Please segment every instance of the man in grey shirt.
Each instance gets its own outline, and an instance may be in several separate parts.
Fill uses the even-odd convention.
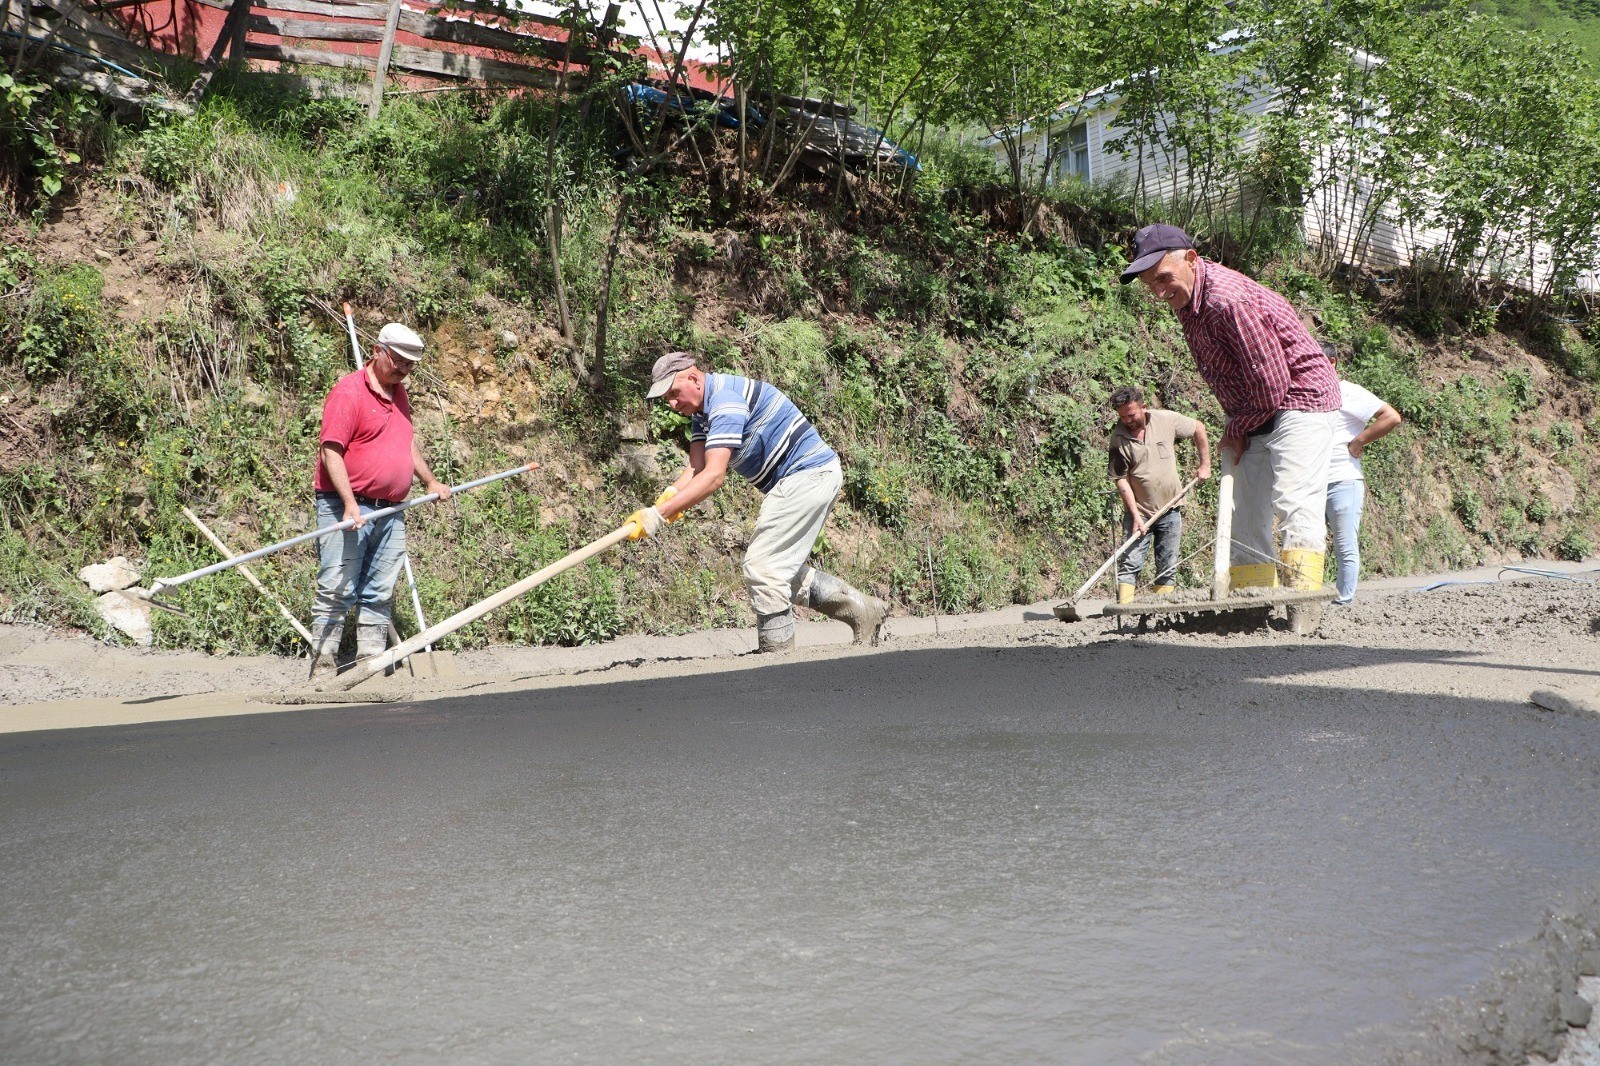
[[[1127,603],[1134,598],[1136,582],[1154,536],[1157,573],[1152,591],[1158,595],[1174,592],[1180,550],[1182,525],[1180,504],[1150,524],[1151,517],[1180,494],[1181,482],[1176,457],[1176,442],[1181,439],[1193,439],[1200,459],[1196,476],[1202,480],[1210,477],[1210,451],[1205,429],[1199,421],[1171,411],[1146,408],[1141,390],[1127,385],[1116,390],[1111,400],[1119,419],[1109,438],[1109,471],[1124,504],[1123,539],[1137,535],[1141,538],[1125,552],[1118,566],[1118,603]]]

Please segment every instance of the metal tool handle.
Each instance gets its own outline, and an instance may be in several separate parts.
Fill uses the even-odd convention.
[[[158,579],[152,584],[149,595],[154,596],[206,576],[236,567],[307,541],[314,540],[353,528],[356,520],[350,519],[300,534],[285,540],[176,577]],[[538,463],[530,463],[450,488],[453,495],[464,492],[538,468]],[[436,501],[439,497],[439,493],[430,493],[421,497],[371,512],[365,517],[368,522]]]
[[[1077,591],[1069,602],[1078,600],[1088,592],[1136,541],[1148,534],[1148,525],[1146,533],[1135,533],[1129,536]],[[1158,520],[1174,507],[1178,505],[1192,488],[1198,483],[1199,479],[1194,478],[1181,488],[1179,492],[1166,504],[1155,512],[1147,522],[1152,523]]]

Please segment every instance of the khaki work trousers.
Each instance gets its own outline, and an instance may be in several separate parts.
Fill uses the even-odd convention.
[[[1326,490],[1335,412],[1280,411],[1272,431],[1249,439],[1249,444],[1234,471],[1234,509],[1230,566],[1234,567],[1265,566],[1276,568],[1280,553],[1274,542],[1275,518],[1283,551],[1300,550],[1324,553],[1326,545]]]
[[[805,564],[842,485],[842,470],[838,459],[824,466],[795,473],[781,479],[764,498],[742,567],[753,610],[759,616],[778,614],[789,610],[792,602],[808,591],[805,586],[814,572]]]

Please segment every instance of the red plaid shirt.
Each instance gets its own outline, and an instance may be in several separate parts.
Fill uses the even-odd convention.
[[[1340,408],[1340,390],[1333,364],[1297,317],[1286,299],[1240,273],[1204,259],[1197,259],[1195,289],[1188,304],[1177,313],[1183,332],[1203,378],[1218,398],[1227,416],[1224,436],[1242,437],[1261,426],[1281,410],[1324,412]]]

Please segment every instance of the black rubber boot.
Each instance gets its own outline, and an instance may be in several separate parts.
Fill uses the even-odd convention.
[[[876,646],[880,642],[882,628],[888,614],[889,607],[885,601],[863,593],[834,576],[816,569],[805,604],[830,618],[845,622],[852,627],[854,644],[869,643]]]

